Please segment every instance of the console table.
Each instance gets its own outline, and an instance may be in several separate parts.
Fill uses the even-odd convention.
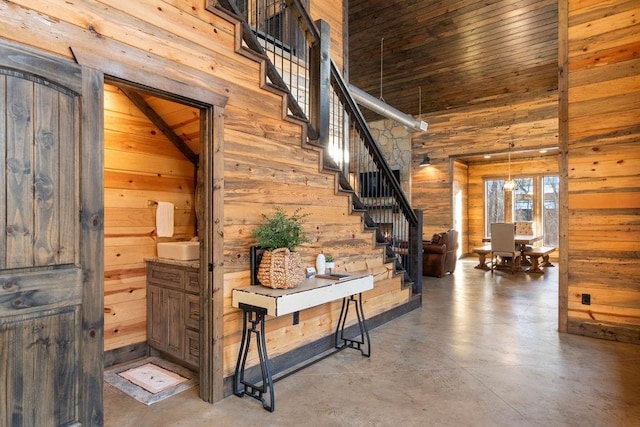
[[[235,288],[232,292],[232,306],[243,310],[243,333],[234,375],[233,389],[234,394],[241,397],[247,395],[261,401],[264,408],[271,412],[275,410],[275,396],[265,337],[265,316],[282,316],[333,301],[342,299],[342,306],[334,337],[336,348],[356,348],[366,357],[370,357],[370,341],[362,305],[362,292],[373,289],[373,278],[371,274],[359,275],[335,274],[330,278],[315,277],[307,279],[298,287],[290,289],[275,289],[257,285]],[[261,383],[254,383],[245,379],[245,367],[252,336],[255,336],[261,374]],[[343,335],[349,307],[353,303],[355,307],[361,339],[348,339]]]

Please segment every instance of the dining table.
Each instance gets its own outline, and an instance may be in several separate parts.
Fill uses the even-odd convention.
[[[525,246],[530,245],[543,239],[543,235],[514,235],[514,240],[516,245]],[[483,243],[491,243],[491,236],[482,238]]]
[[[524,256],[523,251],[526,249],[527,245],[531,245],[543,239],[543,235],[514,235],[514,241],[516,246],[520,249],[521,253],[521,257],[520,259],[521,265],[530,266],[531,264],[528,259]],[[483,243],[491,243],[491,237],[489,236],[482,239]]]

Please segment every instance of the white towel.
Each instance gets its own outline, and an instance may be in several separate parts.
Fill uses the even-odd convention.
[[[157,202],[156,219],[156,231],[158,237],[172,237],[174,232],[174,212],[175,208],[173,203],[167,202]]]

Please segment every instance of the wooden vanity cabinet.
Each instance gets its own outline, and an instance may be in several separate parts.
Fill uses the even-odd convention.
[[[153,348],[166,354],[192,368],[197,368],[199,364],[199,324],[200,320],[199,275],[198,268],[175,263],[156,261],[147,261],[147,336],[148,344]]]

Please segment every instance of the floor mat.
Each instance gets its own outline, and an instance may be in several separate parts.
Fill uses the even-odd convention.
[[[149,357],[113,367],[106,370],[104,376],[106,382],[139,401],[148,405],[155,403],[197,385],[197,374],[181,366],[156,357]]]

